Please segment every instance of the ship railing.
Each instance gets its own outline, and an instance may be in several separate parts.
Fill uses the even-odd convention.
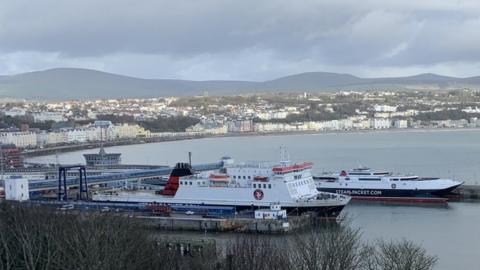
[[[266,161],[245,161],[247,162],[236,164],[238,165],[233,166],[233,168],[269,168],[274,167],[279,165],[278,162]]]

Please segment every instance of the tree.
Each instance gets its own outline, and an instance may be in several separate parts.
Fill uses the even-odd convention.
[[[196,253],[183,253],[173,245],[171,239],[157,235],[137,219],[122,216],[118,214],[91,212],[68,213],[56,211],[50,208],[31,205],[3,202],[0,206],[0,270],[27,269],[31,270],[98,269],[192,269],[205,270],[210,269],[297,270],[431,270],[438,259],[428,254],[423,248],[405,240],[397,242],[378,241],[373,246],[362,241],[360,231],[346,224],[328,224],[290,236],[238,235],[222,245],[219,252],[215,247]]]
[[[260,235],[249,235],[247,236],[237,237],[228,243],[226,256],[224,260],[223,267],[224,269],[233,270],[241,270],[245,269],[254,270],[260,270],[269,269],[282,270],[293,269],[289,260],[289,255],[290,249],[288,245],[279,245],[278,240],[273,238]]]
[[[438,259],[434,256],[428,255],[425,249],[407,240],[402,240],[397,242],[393,241],[388,242],[384,241],[380,241],[378,244],[378,248],[375,253],[375,256],[378,267],[375,269],[404,270],[432,270]]]
[[[360,231],[353,229],[349,226],[328,225],[318,230],[312,230],[306,233],[297,235],[293,243],[291,258],[292,264],[296,266],[296,269],[309,270],[352,270],[361,269],[364,258],[364,247],[360,240]]]

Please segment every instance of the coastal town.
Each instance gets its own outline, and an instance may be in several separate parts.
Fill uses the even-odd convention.
[[[480,92],[466,89],[451,91],[373,91],[357,92],[349,91],[310,93],[255,94],[239,96],[208,96],[207,92],[203,96],[136,99],[72,100],[68,101],[41,101],[2,99],[0,106],[0,141],[5,149],[17,148],[29,149],[94,142],[149,138],[179,138],[187,136],[199,136],[260,133],[327,132],[371,130],[437,128],[473,128],[480,127]]]
[[[430,270],[479,269],[480,241],[480,52],[478,33],[480,22],[480,0],[434,1],[276,1],[112,1],[32,1],[2,1],[0,12],[0,213],[0,270],[46,269],[237,270]]]

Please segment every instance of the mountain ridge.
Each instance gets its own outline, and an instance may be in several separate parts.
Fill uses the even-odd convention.
[[[205,92],[213,94],[225,95],[262,92],[309,91],[358,90],[377,90],[384,89],[388,90],[417,89],[450,89],[466,87],[480,89],[480,76],[460,78],[427,73],[401,77],[367,78],[359,77],[349,74],[326,72],[308,72],[290,75],[266,81],[218,80],[209,80],[201,81],[174,79],[145,79],[89,69],[75,68],[56,68],[46,70],[23,73],[12,75],[0,75],[0,96],[7,97],[33,99],[79,99],[102,98],[140,98],[164,96],[178,96],[199,95]]]

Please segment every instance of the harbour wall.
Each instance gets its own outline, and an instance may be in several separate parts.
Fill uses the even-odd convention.
[[[213,218],[193,217],[189,218],[148,216],[136,216],[145,223],[145,225],[154,229],[170,231],[197,231],[220,232],[234,232],[257,233],[269,233],[274,234],[291,232],[307,228],[312,225],[317,223],[316,217],[306,216],[293,216],[286,219],[265,219],[243,218]]]
[[[455,192],[456,193],[459,195],[459,199],[468,200],[480,200],[480,185],[462,185],[462,186],[456,189]]]

